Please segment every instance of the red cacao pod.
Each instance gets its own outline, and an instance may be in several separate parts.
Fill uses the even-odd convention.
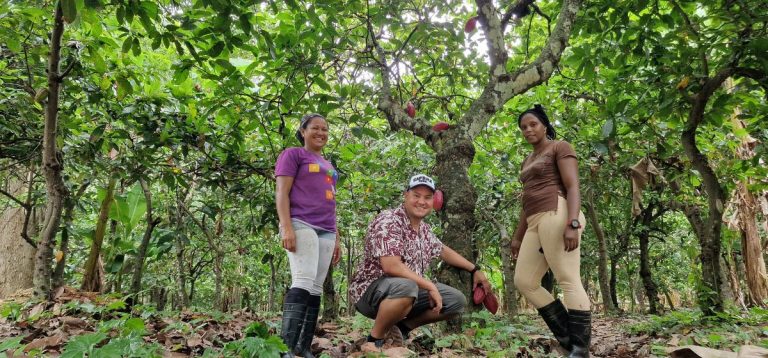
[[[406,113],[407,113],[409,117],[414,118],[416,114],[416,110],[414,105],[410,102],[408,102],[406,108]]]
[[[478,17],[476,16],[467,20],[466,24],[465,22],[465,27],[464,29],[465,33],[469,33],[473,32],[476,28],[477,22]]]
[[[444,122],[439,122],[435,124],[434,124],[432,128],[433,131],[437,132],[441,132],[446,130],[449,129],[450,125],[448,123]]]
[[[483,303],[486,296],[486,295],[485,291],[482,285],[476,285],[473,291],[473,301],[475,304],[479,304]]]
[[[483,302],[483,304],[487,310],[495,315],[497,313],[499,305],[498,301],[493,292],[488,292],[485,296]]]
[[[436,190],[433,196],[433,209],[437,211],[441,210],[443,206],[443,200],[444,200],[442,191],[438,189],[439,190]]]

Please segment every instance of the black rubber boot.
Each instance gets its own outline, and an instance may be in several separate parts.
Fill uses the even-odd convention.
[[[308,291],[298,288],[291,288],[285,298],[285,302],[283,306],[282,324],[281,337],[289,350],[282,355],[283,358],[294,358],[293,350],[298,341],[302,328],[307,309],[307,299],[309,295]]]
[[[569,313],[559,299],[557,299],[549,304],[537,310],[563,349],[568,353],[572,350],[569,334]]]
[[[311,351],[311,346],[315,331],[318,319],[320,308],[321,297],[310,295],[308,301],[307,309],[303,324],[303,329],[296,345],[294,349],[294,353],[305,358],[316,358]]]
[[[569,358],[578,358],[589,357],[590,342],[591,334],[591,311],[571,310],[569,312],[569,325],[570,341],[572,348]]]

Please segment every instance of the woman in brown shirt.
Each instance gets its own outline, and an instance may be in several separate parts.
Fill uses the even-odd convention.
[[[570,144],[564,141],[555,140],[555,131],[546,113],[539,104],[518,116],[518,125],[527,142],[533,146],[533,152],[523,160],[520,179],[523,184],[521,216],[511,246],[512,255],[518,259],[514,280],[516,286],[529,302],[536,307],[562,347],[567,351],[570,357],[589,357],[591,311],[589,299],[580,280],[580,251],[579,242],[585,220],[580,210],[580,198],[578,176],[578,164],[576,154]],[[550,268],[564,293],[565,305],[541,286],[541,278]]]

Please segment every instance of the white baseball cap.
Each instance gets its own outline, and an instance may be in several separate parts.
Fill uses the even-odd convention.
[[[418,186],[424,185],[430,188],[434,193],[435,189],[435,184],[433,179],[427,175],[421,174],[416,174],[410,178],[407,190],[410,190]]]

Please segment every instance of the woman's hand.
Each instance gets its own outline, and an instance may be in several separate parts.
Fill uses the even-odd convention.
[[[337,236],[335,243],[335,245],[332,258],[332,265],[337,265],[341,258],[340,238]]]
[[[575,250],[579,245],[579,234],[578,230],[566,225],[566,227],[563,235],[564,239],[564,243],[565,251],[569,252]]]
[[[295,233],[292,228],[285,228],[281,230],[282,242],[282,247],[291,252],[296,252],[296,237]]]
[[[510,243],[510,248],[512,256],[515,259],[519,258],[518,257],[522,241],[521,240],[513,239]]]

